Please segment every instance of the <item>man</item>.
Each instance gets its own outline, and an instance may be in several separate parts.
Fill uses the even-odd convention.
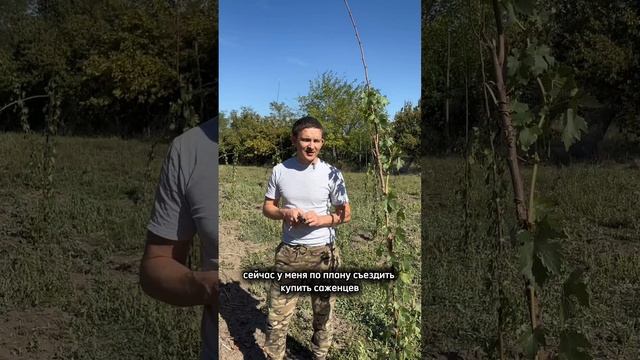
[[[339,252],[335,245],[335,226],[350,221],[351,213],[343,177],[339,170],[320,160],[318,156],[324,142],[324,135],[322,125],[314,117],[303,117],[293,124],[291,140],[296,149],[296,156],[274,167],[265,197],[262,213],[269,218],[283,221],[282,243],[276,248],[276,272],[327,271],[334,271],[340,264]],[[273,282],[271,286],[265,352],[269,359],[279,360],[284,358],[288,323],[295,310],[298,294],[280,292],[280,284]],[[313,326],[312,351],[314,359],[325,359],[332,341],[331,321],[335,304],[335,295],[326,293],[311,294],[313,313]],[[334,214],[329,211],[332,205],[335,210]]]
[[[218,304],[218,260],[218,174],[217,119],[212,119],[178,136],[172,143],[163,165],[148,229],[145,249],[141,264],[140,279],[142,289],[150,296],[175,306],[189,306],[204,305],[201,333],[202,341],[201,360],[218,360],[217,338],[218,334],[217,316]],[[197,233],[201,243],[201,271],[192,271],[185,265],[193,238]]]

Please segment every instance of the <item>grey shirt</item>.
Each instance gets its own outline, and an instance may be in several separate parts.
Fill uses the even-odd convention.
[[[218,270],[218,142],[217,119],[214,118],[188,131],[174,139],[164,161],[150,221],[147,228],[156,235],[170,240],[181,241],[190,241],[197,233],[201,244],[202,270]],[[218,336],[217,315],[210,306],[204,306],[202,322],[202,349],[201,360],[218,359],[217,340]]]
[[[318,159],[316,165],[304,165],[295,156],[274,167],[272,173],[265,196],[270,199],[282,199],[282,207],[287,208],[299,208],[306,212],[311,210],[320,216],[329,214],[331,206],[343,205],[349,202],[346,190],[344,179],[341,172],[336,168]],[[335,229],[331,227],[310,227],[303,224],[291,227],[283,221],[283,230],[282,241],[287,244],[294,245],[304,245],[313,246],[322,245],[335,241]]]

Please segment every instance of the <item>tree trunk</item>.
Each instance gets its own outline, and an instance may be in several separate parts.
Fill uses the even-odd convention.
[[[491,54],[493,59],[497,91],[499,120],[507,148],[507,158],[514,195],[514,200],[516,208],[517,219],[521,227],[525,229],[529,229],[530,225],[528,221],[527,207],[525,201],[524,182],[519,167],[519,163],[517,151],[516,134],[515,130],[513,126],[509,106],[509,99],[504,77],[504,69],[506,65],[504,61],[504,42],[505,44],[504,34],[500,34],[498,48],[494,45],[493,50]]]
[[[447,33],[447,66],[446,85],[445,108],[445,130],[444,128],[445,136],[445,141],[448,147],[450,146],[449,142],[450,136],[450,31],[448,28]]]
[[[493,7],[496,24],[497,36],[490,44],[490,51],[494,68],[495,82],[497,90],[497,97],[499,118],[507,150],[507,159],[512,185],[517,218],[520,229],[531,230],[532,226],[528,217],[528,212],[525,200],[524,182],[520,171],[517,151],[516,134],[512,121],[509,106],[509,98],[505,79],[507,66],[506,61],[506,38],[503,27],[501,11],[497,0],[492,0]],[[524,289],[528,307],[532,332],[542,325],[541,308],[538,294],[536,293],[535,284],[525,278],[525,285]],[[540,359],[545,357],[543,350],[538,352],[534,359]]]

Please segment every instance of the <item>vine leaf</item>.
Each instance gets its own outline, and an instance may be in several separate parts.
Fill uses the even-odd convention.
[[[507,12],[507,14],[509,22],[516,23],[523,29],[524,29],[524,27],[520,21],[519,21],[517,16],[515,7],[512,1],[508,1],[502,5],[504,6],[504,7]]]
[[[396,161],[395,168],[396,171],[400,171],[405,164],[405,162],[401,157],[397,157]]]
[[[584,269],[577,269],[572,272],[563,285],[561,304],[561,321],[564,322],[573,316],[576,307],[573,299],[582,306],[586,307],[590,307],[590,299],[587,290],[587,285],[584,278]]]
[[[551,275],[560,273],[562,261],[561,246],[558,242],[550,240],[564,237],[564,235],[553,222],[546,217],[542,217],[536,224],[536,228],[535,233],[525,230],[520,230],[516,235],[516,241],[519,246],[519,269],[525,278],[542,287]]]
[[[587,351],[591,348],[591,345],[587,338],[582,334],[573,330],[566,330],[561,335],[559,349],[559,358],[566,360],[591,360],[592,358]]]
[[[515,126],[522,127],[526,127],[530,123],[532,119],[532,115],[529,109],[529,104],[523,103],[517,101],[513,101],[511,105],[512,116],[512,120]]]
[[[559,230],[559,226],[545,216],[536,221],[536,231],[534,241],[534,251],[536,255],[534,262],[533,273],[537,284],[542,286],[551,274],[556,274],[560,273],[562,260],[561,247],[559,243],[550,240],[565,237],[564,233]]]
[[[404,283],[406,284],[410,284],[412,280],[411,274],[406,272],[401,272],[399,275],[400,280]]]
[[[529,325],[524,325],[527,329],[523,336],[520,338],[520,343],[527,358],[534,358],[540,348],[546,346],[545,332],[543,327],[541,326],[536,327],[533,331],[527,326]]]
[[[538,216],[538,220],[536,222],[536,237],[540,239],[559,239],[567,237],[565,233],[561,230],[561,225],[556,221],[547,216]]]
[[[519,27],[524,30],[524,26],[518,19],[517,14],[521,14],[527,16],[533,14],[535,5],[535,0],[506,0],[508,1],[503,1],[502,6],[506,10],[509,21],[512,22],[517,23]]]
[[[542,287],[551,276],[551,272],[545,265],[541,260],[540,256],[535,256],[532,260],[532,267],[531,271],[533,275],[535,283],[539,286]]]
[[[405,230],[401,227],[396,227],[395,230],[395,241],[404,243],[406,240],[406,234]]]
[[[570,108],[566,110],[563,119],[565,124],[564,128],[562,132],[562,139],[566,150],[568,151],[571,145],[581,138],[581,132],[587,132],[587,124],[585,120],[580,116],[576,112],[574,108]]]
[[[517,48],[513,48],[512,51],[513,55],[509,56],[508,55],[507,68],[507,73],[509,78],[516,76],[520,68],[520,66],[519,53]],[[516,79],[521,82],[526,82],[527,81],[520,81],[523,79],[520,78]]]
[[[525,230],[520,230],[516,236],[516,241],[519,246],[519,269],[523,276],[527,279],[533,282],[535,281],[532,271],[534,259],[534,237],[529,231]]]
[[[534,265],[532,270],[537,284],[538,284],[542,287],[551,274],[559,274],[562,260],[560,243],[555,242],[551,242],[547,239],[540,239],[535,242],[535,251],[537,256],[534,260]]]
[[[511,104],[512,115],[512,119],[515,126],[521,129],[519,133],[519,142],[522,150],[526,151],[536,142],[538,137],[542,134],[542,130],[536,125],[530,126],[533,119],[533,115],[530,110],[528,104],[515,101]]]
[[[536,77],[540,75],[547,70],[555,63],[555,59],[551,54],[551,50],[548,46],[544,45],[537,46],[532,45],[527,48],[527,54],[531,59],[530,61],[531,71],[534,77]]]
[[[512,55],[509,56],[507,65],[508,75],[513,78],[522,85],[526,85],[531,79],[544,75],[544,82],[545,88],[551,88],[550,82],[552,75],[548,73],[551,72],[552,68],[556,63],[555,59],[551,53],[551,49],[546,45],[540,45],[533,43],[523,50],[513,49],[511,51]]]
[[[558,204],[556,200],[539,196],[534,200],[534,204],[536,217],[542,219],[549,215],[550,213]]]
[[[543,132],[538,126],[534,125],[534,126],[525,128],[520,131],[519,136],[519,140],[522,150],[528,151],[531,146],[536,142],[538,138]]]
[[[389,213],[393,213],[398,207],[398,203],[397,198],[395,192],[390,190],[387,197],[384,201],[384,207]]]

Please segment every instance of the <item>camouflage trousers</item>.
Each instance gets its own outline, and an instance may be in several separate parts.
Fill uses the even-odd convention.
[[[296,280],[285,281],[283,278],[280,282],[275,281],[271,283],[269,298],[269,309],[265,348],[267,358],[273,360],[280,360],[284,358],[286,347],[286,340],[289,321],[296,310],[296,304],[300,293],[285,293],[280,291],[280,285],[285,285],[296,282]],[[281,243],[276,250],[275,259],[275,272],[298,272],[311,271],[318,272],[335,271],[340,265],[340,258],[338,249],[335,245],[313,246],[292,246]],[[312,347],[313,359],[325,359],[332,341],[333,332],[332,321],[335,304],[335,295],[328,293],[311,293],[311,299],[313,314],[313,328]]]

